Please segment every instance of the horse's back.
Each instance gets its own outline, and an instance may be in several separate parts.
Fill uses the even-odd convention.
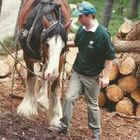
[[[33,7],[34,7],[39,3],[40,3],[41,0],[24,0],[23,4],[20,11],[19,20],[19,28],[22,29],[26,19],[30,12],[32,8]],[[65,19],[65,22],[68,22],[70,20],[71,14],[70,7],[67,1],[68,0],[54,0],[55,2],[61,5],[61,9]]]

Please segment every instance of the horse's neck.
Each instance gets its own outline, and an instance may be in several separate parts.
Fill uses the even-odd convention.
[[[26,18],[30,12],[31,8],[37,5],[41,0],[24,0],[23,4],[20,11],[19,20],[19,28],[22,29],[25,21],[26,19]]]

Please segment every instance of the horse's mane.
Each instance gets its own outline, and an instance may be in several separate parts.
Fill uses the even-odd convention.
[[[63,25],[58,21],[59,22],[55,22],[57,23],[55,24],[50,28],[43,31],[42,36],[42,42],[44,43],[46,39],[46,38],[50,38],[55,34],[56,35],[60,35],[63,41],[66,43],[67,39],[67,33],[65,29],[64,31]]]
[[[37,17],[37,19],[34,25],[33,30],[30,41],[30,45],[32,49],[33,50],[37,53],[35,54],[31,53],[27,46],[25,48],[25,39],[24,41],[24,45],[23,47],[21,43],[21,45],[22,49],[24,46],[24,50],[25,50],[27,54],[33,58],[36,57],[34,58],[40,57],[40,45],[41,41],[45,42],[46,39],[52,37],[54,35],[59,35],[61,36],[63,41],[66,43],[67,39],[67,33],[65,29],[64,29],[62,24],[60,22],[62,21],[57,21],[59,20],[55,19],[57,23],[58,24],[56,24],[49,29],[48,30],[46,29],[47,32],[45,32],[42,41],[41,38],[41,34],[43,30],[44,26],[43,28],[43,15],[45,15],[47,14],[47,7],[44,11],[43,8],[40,10],[39,16],[37,16],[39,10],[41,7],[42,6],[40,2],[42,1],[40,0],[34,0],[34,2],[32,4],[30,12],[27,17],[25,23],[24,21],[24,26],[23,24],[24,29],[30,31],[30,30],[33,25],[35,18]],[[63,14],[61,13],[60,13],[58,14]],[[44,13],[45,11],[46,13]]]

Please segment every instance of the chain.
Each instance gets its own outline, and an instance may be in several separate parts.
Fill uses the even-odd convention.
[[[13,67],[12,83],[11,92],[10,94],[9,94],[11,98],[9,99],[11,99],[10,102],[11,102],[11,106],[10,110],[12,113],[12,103],[13,105],[12,95],[14,94],[14,90],[15,78],[16,69],[17,65],[17,62],[16,60]],[[15,58],[17,61],[18,56],[18,46],[20,45],[16,45],[16,49]]]

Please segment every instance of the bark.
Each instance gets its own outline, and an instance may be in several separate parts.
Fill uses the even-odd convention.
[[[116,37],[116,38],[113,39],[113,43],[116,51],[117,53],[122,52],[136,53],[140,53],[140,47],[139,43],[140,45],[140,40],[130,41],[125,41],[120,39]]]
[[[138,18],[138,10],[139,0],[131,0],[131,8],[129,18]]]
[[[114,0],[106,0],[105,13],[104,11],[103,20],[103,25],[107,28],[109,24],[110,18],[111,20],[112,12],[112,11]]]
[[[131,98],[133,99],[138,103],[140,103],[140,88],[137,88],[137,89],[130,93]]]

